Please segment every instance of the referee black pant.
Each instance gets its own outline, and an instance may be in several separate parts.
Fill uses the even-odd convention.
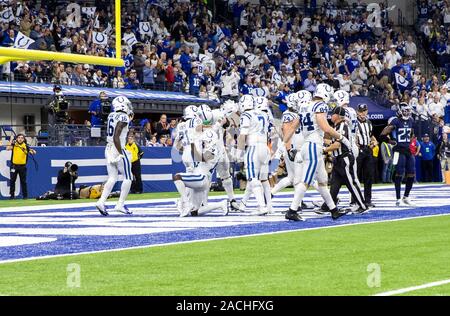
[[[336,204],[338,200],[338,194],[342,185],[346,185],[346,186],[351,194],[352,200],[354,199],[358,205],[364,209],[366,209],[365,205],[365,201],[361,192],[361,190],[358,184],[357,177],[354,167],[355,160],[352,154],[344,157],[339,157],[335,160],[332,171],[332,178],[330,192],[331,196]]]
[[[360,152],[357,161],[358,178],[361,183],[364,183],[364,198],[367,204],[372,202],[372,188],[374,173],[374,161],[372,149],[369,147],[364,147]],[[356,201],[351,200],[355,203]]]
[[[26,178],[27,174],[27,170],[26,165],[17,165],[13,164],[11,167],[10,172],[10,194],[11,198],[15,198],[15,185],[18,175],[20,178],[20,182],[22,193],[22,195],[24,199],[28,198],[27,183]]]

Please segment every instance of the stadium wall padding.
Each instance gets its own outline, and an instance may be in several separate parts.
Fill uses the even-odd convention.
[[[34,198],[49,190],[53,190],[56,182],[57,175],[59,170],[64,167],[65,162],[70,161],[79,165],[79,178],[76,183],[77,187],[83,184],[88,185],[99,184],[107,180],[107,173],[104,158],[104,147],[33,147],[38,153],[34,156],[36,163],[29,157],[27,167],[28,173],[27,178],[29,197]],[[144,192],[162,192],[175,191],[175,187],[172,181],[172,174],[184,171],[184,167],[178,154],[170,147],[142,147],[144,155],[141,161]],[[0,147],[0,199],[5,199],[9,197],[10,161],[11,155],[11,151],[6,151],[6,147]],[[16,196],[20,195],[20,182],[18,177],[16,185]],[[115,189],[121,189],[116,185]],[[119,177],[119,181],[123,178]]]

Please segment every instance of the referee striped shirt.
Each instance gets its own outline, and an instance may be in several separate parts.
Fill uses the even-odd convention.
[[[350,133],[350,129],[346,121],[342,121],[336,125],[335,130],[339,132],[343,137],[349,138]],[[337,149],[332,152],[333,157],[346,157],[351,152],[349,148],[345,145],[342,142],[340,148]],[[334,143],[338,140],[333,140],[333,144]]]
[[[373,133],[372,123],[367,118],[365,121],[361,121],[358,117],[357,128],[356,134],[357,132],[358,145],[361,147],[369,146],[370,144]]]

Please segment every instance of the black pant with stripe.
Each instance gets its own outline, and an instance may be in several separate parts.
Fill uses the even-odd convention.
[[[26,179],[27,173],[27,169],[26,165],[17,165],[13,164],[11,167],[10,172],[10,194],[11,198],[14,198],[15,194],[15,185],[17,178],[18,174],[20,178],[20,182],[22,193],[22,195],[24,199],[28,198],[27,183]]]
[[[371,148],[366,146],[367,147],[361,148],[357,161],[358,178],[361,183],[364,183],[364,196],[366,203],[371,203],[372,197],[372,187],[374,175],[374,163],[373,152]]]
[[[133,193],[142,193],[143,191],[143,186],[141,172],[141,165],[140,160],[138,160],[132,163],[132,172],[134,179],[133,179],[130,192]]]
[[[354,200],[358,205],[364,209],[366,209],[365,205],[365,201],[360,188],[358,184],[357,177],[354,167],[355,160],[353,156],[349,154],[349,155],[343,157],[341,156],[336,158],[333,166],[332,173],[332,178],[330,192],[332,199],[337,203],[338,198],[338,194],[342,185],[346,185],[348,189],[352,196],[352,200]]]

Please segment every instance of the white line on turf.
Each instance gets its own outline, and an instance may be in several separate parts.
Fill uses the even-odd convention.
[[[449,284],[450,282],[450,278],[446,280],[438,281],[424,284],[422,285],[405,288],[401,289],[384,292],[373,295],[374,296],[390,296],[395,295],[402,294],[423,289]]]
[[[303,231],[326,229],[345,227],[368,224],[373,224],[387,222],[392,222],[426,218],[445,216],[450,216],[450,214],[438,214],[432,215],[411,217],[377,221],[373,221],[353,223],[338,225],[326,226],[310,228],[301,228],[293,230],[289,230],[281,231],[250,234],[235,236],[230,236],[214,238],[195,240],[176,242],[165,243],[122,248],[99,250],[100,251],[80,252],[69,254],[62,254],[45,256],[24,258],[0,261],[0,264],[37,260],[45,259],[80,255],[102,253],[139,249],[151,248],[156,247],[177,245],[222,240],[233,239],[245,237],[252,237],[270,235]]]

